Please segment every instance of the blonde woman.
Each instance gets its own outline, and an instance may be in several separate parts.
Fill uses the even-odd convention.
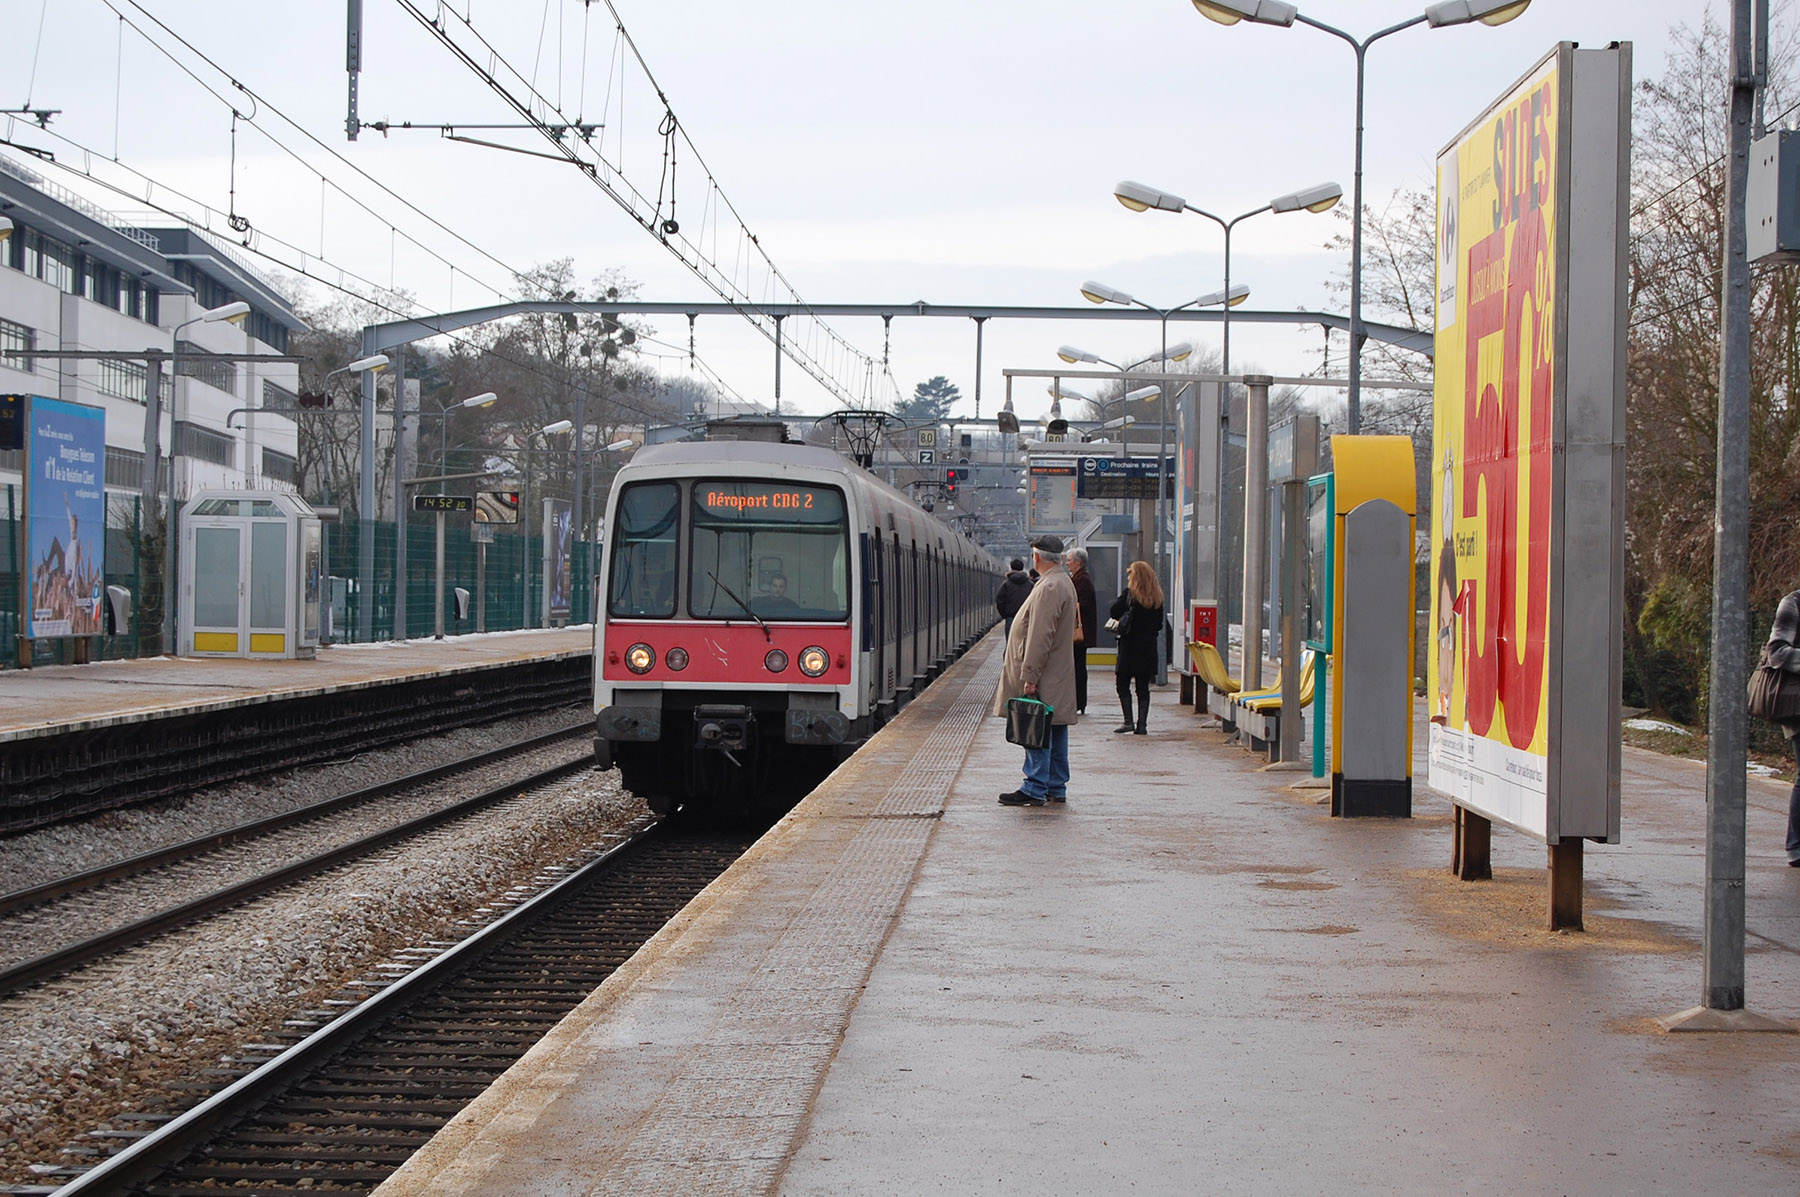
[[[1116,688],[1124,711],[1124,720],[1114,733],[1146,735],[1151,680],[1156,671],[1158,638],[1163,626],[1164,593],[1151,566],[1140,560],[1129,565],[1126,590],[1111,604],[1109,625],[1117,634]],[[1134,724],[1131,692],[1135,683],[1138,709]]]

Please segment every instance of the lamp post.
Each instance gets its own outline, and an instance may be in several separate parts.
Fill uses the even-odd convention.
[[[497,393],[489,391],[452,403],[440,403],[440,447],[439,474],[448,474],[447,455],[447,435],[450,415],[454,410],[491,407],[497,400]]]
[[[547,436],[569,431],[574,427],[572,420],[562,419],[534,430],[524,437],[524,475],[521,493],[520,514],[523,527],[521,575],[522,581],[522,599],[521,628],[535,627],[530,611],[530,581],[531,569],[530,552],[531,530],[530,505],[531,441],[534,436],[543,435]]]
[[[1167,322],[1173,313],[1189,308],[1219,306],[1230,307],[1242,302],[1250,294],[1247,287],[1231,288],[1207,294],[1168,309],[1160,309],[1121,291],[1091,280],[1082,284],[1080,289],[1083,296],[1095,304],[1113,303],[1138,306],[1160,314],[1162,349],[1158,357],[1167,359],[1169,352],[1167,341]],[[1158,577],[1166,595],[1173,593],[1170,574],[1163,549],[1168,483],[1167,460],[1167,395],[1163,388],[1157,387],[1157,396],[1160,400],[1157,502],[1152,550]],[[1158,655],[1158,683],[1166,683],[1166,656]]]
[[[1334,207],[1342,197],[1342,187],[1333,181],[1274,198],[1269,203],[1229,219],[1223,218],[1187,203],[1182,197],[1130,181],[1123,181],[1115,186],[1114,194],[1121,204],[1133,211],[1161,210],[1175,212],[1188,211],[1212,220],[1221,227],[1224,237],[1224,291],[1231,295],[1231,235],[1237,223],[1265,212],[1283,213],[1304,210],[1319,214]],[[1233,299],[1222,312],[1222,373],[1230,374],[1229,310],[1242,299]]]
[[[140,508],[145,516],[155,518],[163,525],[163,600],[161,646],[166,653],[174,643],[175,593],[175,563],[176,551],[172,511],[168,520],[163,520],[160,500],[162,455],[160,438],[162,353],[146,353],[146,398],[145,453],[140,482]],[[195,324],[225,321],[239,323],[249,315],[251,308],[246,301],[236,301],[204,311],[190,320],[177,324],[171,335],[171,378],[178,372],[180,337],[182,332]]]
[[[1384,37],[1422,23],[1434,28],[1478,22],[1493,26],[1509,22],[1524,12],[1531,0],[1447,0],[1429,5],[1418,15],[1379,30],[1360,41],[1347,32],[1299,13],[1296,6],[1283,0],[1192,0],[1197,11],[1219,24],[1233,25],[1242,20],[1291,28],[1296,21],[1340,38],[1354,50],[1356,65],[1350,333],[1351,348],[1347,408],[1347,432],[1355,435],[1360,429],[1361,346],[1364,339],[1361,318],[1361,277],[1363,208],[1362,175],[1364,125],[1365,55],[1370,45]]]

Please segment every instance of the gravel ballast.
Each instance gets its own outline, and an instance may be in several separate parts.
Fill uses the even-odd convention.
[[[407,946],[462,937],[457,924],[554,865],[572,864],[647,813],[641,802],[619,791],[615,774],[586,770],[408,843],[232,911],[0,1004],[0,1182],[31,1183],[29,1164],[58,1160],[61,1147],[118,1113],[152,1107],[168,1081],[198,1074],[240,1043],[256,1041]],[[243,821],[253,815],[303,804],[281,787],[239,784],[221,789],[265,791],[251,796],[212,793],[162,811],[144,808],[107,820],[130,820],[137,828],[101,827],[85,843],[78,827],[53,828],[0,844],[0,876],[31,840],[63,860],[47,877],[179,840]],[[468,730],[437,739],[454,745],[412,745],[367,756],[344,766],[312,771],[296,783],[312,801],[528,734],[513,722],[475,730],[493,735],[483,744]]]

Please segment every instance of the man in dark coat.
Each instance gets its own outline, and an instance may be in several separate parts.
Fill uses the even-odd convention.
[[[1097,599],[1092,577],[1087,568],[1087,551],[1076,546],[1065,553],[1064,561],[1076,591],[1080,620],[1081,635],[1073,643],[1073,656],[1075,671],[1077,714],[1085,714],[1088,697],[1087,651],[1096,640],[1097,618]]]
[[[999,589],[995,599],[996,609],[1005,619],[1005,632],[1010,635],[1014,618],[1030,593],[1033,583],[1031,575],[1025,572],[1024,560],[1014,557],[1010,562],[1010,571]]]

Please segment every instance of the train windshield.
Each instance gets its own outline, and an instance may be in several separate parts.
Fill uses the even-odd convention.
[[[609,612],[615,616],[640,617],[668,617],[674,614],[677,589],[679,488],[673,481],[632,484],[624,490],[617,505],[611,555]]]
[[[743,619],[746,610],[767,621],[848,619],[848,546],[846,508],[843,493],[833,488],[757,481],[701,479],[692,483],[692,555],[689,576],[689,613],[696,618]]]

